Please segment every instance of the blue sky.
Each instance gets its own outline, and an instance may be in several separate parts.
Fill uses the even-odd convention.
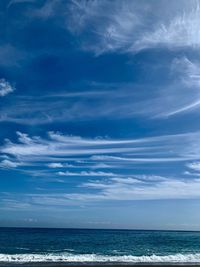
[[[200,108],[200,1],[184,0],[180,2],[161,0],[121,1],[35,0],[1,0],[0,5],[0,176],[0,226],[22,226],[107,228],[168,229],[200,230],[200,128],[199,124]]]

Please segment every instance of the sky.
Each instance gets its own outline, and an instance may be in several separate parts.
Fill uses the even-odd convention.
[[[200,1],[192,0],[171,1],[163,0],[98,0],[48,0],[0,0],[0,7],[0,226],[96,228],[200,230],[200,79]]]

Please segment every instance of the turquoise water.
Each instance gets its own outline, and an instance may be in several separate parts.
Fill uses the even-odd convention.
[[[164,231],[145,231],[123,230],[96,230],[64,229],[48,229],[14,228],[0,228],[0,262],[86,262],[126,262],[130,263],[147,262],[172,262],[179,263],[181,262],[196,263],[200,262],[200,232],[186,232]]]

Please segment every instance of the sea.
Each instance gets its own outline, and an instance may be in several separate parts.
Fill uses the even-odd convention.
[[[118,264],[169,263],[178,264],[183,263],[192,264],[196,264],[200,263],[200,232],[174,231],[157,231],[135,230],[105,230],[83,229],[61,229],[27,228],[0,228],[0,266],[14,266],[37,263],[53,263],[69,265],[80,264]]]

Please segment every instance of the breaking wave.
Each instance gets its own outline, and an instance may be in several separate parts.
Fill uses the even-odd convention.
[[[135,263],[200,263],[200,253],[194,254],[179,254],[160,256],[156,255],[146,256],[135,256],[131,255],[115,256],[104,255],[90,254],[81,254],[77,255],[62,253],[64,254],[54,254],[48,253],[50,254],[0,254],[0,262],[89,262],[113,262]]]

